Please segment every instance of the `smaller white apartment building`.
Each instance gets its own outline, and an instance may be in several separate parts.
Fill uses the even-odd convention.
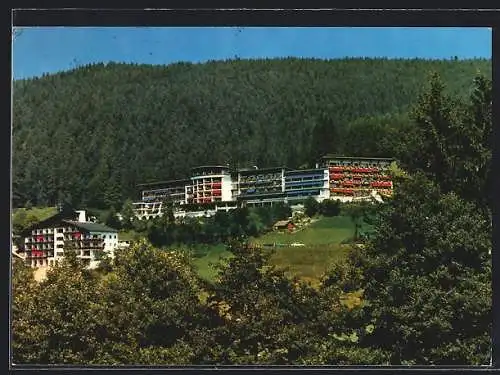
[[[77,257],[83,261],[89,268],[95,268],[99,263],[99,259],[105,254],[113,258],[118,245],[118,231],[101,224],[91,222],[87,220],[85,211],[79,211],[72,213],[60,213],[36,224],[22,233],[22,247],[17,252],[23,253],[26,264],[35,268],[52,266],[64,258],[65,252],[70,249],[76,251]]]

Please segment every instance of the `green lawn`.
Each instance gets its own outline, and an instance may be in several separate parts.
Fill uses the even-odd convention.
[[[349,217],[341,216],[337,217],[324,217],[313,223],[309,226],[302,230],[300,230],[295,233],[289,233],[271,232],[261,237],[254,239],[254,242],[258,244],[270,244],[274,243],[283,244],[290,244],[296,242],[311,246],[316,245],[339,244],[344,240],[354,235],[354,226]]]
[[[342,259],[348,251],[349,247],[340,243],[354,235],[354,226],[349,217],[340,216],[338,217],[323,217],[303,230],[296,233],[280,233],[272,232],[251,241],[257,244],[275,243],[288,244],[296,242],[306,244],[302,247],[276,247],[270,263],[280,268],[285,268],[290,276],[297,276],[304,280],[310,281],[313,285],[318,283],[321,276],[326,271],[336,262]],[[232,255],[226,250],[224,244],[205,248],[201,253],[207,254],[196,258],[194,262],[201,277],[206,280],[213,281],[217,273],[209,263],[217,263],[221,257],[227,257]]]
[[[271,264],[281,268],[285,268],[290,276],[297,276],[303,280],[311,282],[313,285],[318,283],[322,275],[335,263],[344,258],[349,249],[349,246],[337,244],[328,244],[326,245],[315,245],[300,247],[291,247],[277,248],[271,259]]]
[[[217,272],[211,264],[217,263],[223,258],[231,257],[233,254],[226,250],[226,246],[222,244],[210,246],[205,249],[206,254],[200,257],[195,258],[193,262],[198,271],[199,276],[204,279],[208,281],[213,281],[217,275]]]

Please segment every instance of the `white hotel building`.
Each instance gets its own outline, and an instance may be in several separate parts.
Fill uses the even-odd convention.
[[[53,266],[64,257],[65,253],[69,249],[76,251],[77,257],[83,261],[89,268],[95,268],[99,263],[100,257],[105,254],[113,258],[118,245],[118,231],[101,224],[94,223],[87,220],[85,211],[79,211],[72,213],[59,213],[34,225],[22,233],[22,244],[17,253],[22,254],[27,265],[37,268]]]
[[[226,165],[203,166],[192,168],[190,179],[168,181],[139,185],[142,200],[133,204],[136,216],[141,219],[150,219],[162,215],[162,202],[169,201],[175,205],[174,213],[175,217],[192,216],[210,216],[221,210],[227,211],[242,205],[251,206],[271,205],[277,203],[297,204],[312,196],[319,202],[328,199],[346,202],[355,200],[372,199],[374,195],[391,196],[393,188],[392,180],[388,171],[394,159],[387,158],[348,157],[328,155],[322,158],[322,163],[311,169],[294,170],[284,167],[256,168],[232,170]]]

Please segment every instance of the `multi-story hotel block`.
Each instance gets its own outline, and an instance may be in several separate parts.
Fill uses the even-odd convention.
[[[209,203],[219,203],[233,200],[232,199],[232,181],[229,167],[225,166],[202,166],[193,168],[192,169],[191,186],[186,186],[187,203],[194,203],[198,204]]]
[[[69,249],[76,251],[76,255],[91,269],[98,265],[100,257],[105,254],[114,257],[114,252],[118,245],[118,234],[116,230],[103,225],[87,221],[84,210],[69,214],[59,213],[34,225],[21,234],[22,244],[17,253],[23,253],[26,264],[33,267],[45,267],[52,266],[65,256],[65,252]]]
[[[161,215],[163,202],[169,202],[176,206],[185,205],[188,192],[187,187],[190,182],[189,178],[182,180],[178,180],[147,183],[139,184],[138,187],[142,189],[141,196],[141,201],[133,203],[134,210],[139,218],[147,218],[151,216],[156,216]]]
[[[312,197],[320,201],[329,198],[329,187],[328,183],[329,179],[328,171],[323,168],[316,168],[318,169],[297,170],[287,171],[285,175],[285,192],[288,202],[307,199],[308,197]]]
[[[142,190],[142,201],[134,203],[136,215],[140,218],[152,218],[162,214],[162,202],[167,201],[173,202],[177,207],[175,216],[186,216],[189,207],[193,205],[206,206],[205,214],[212,214],[219,210],[229,210],[241,205],[253,206],[268,205],[281,202],[293,204],[312,197],[320,202],[326,199],[345,201],[370,198],[375,193],[382,196],[391,196],[393,187],[388,170],[394,160],[388,158],[341,157],[327,155],[322,158],[322,168],[317,165],[315,169],[293,170],[285,167],[241,169],[232,171],[228,166],[204,166],[192,168],[192,176],[188,179],[138,185]]]
[[[328,168],[330,183],[330,197],[334,199],[347,200],[354,198],[362,198],[369,197],[373,190],[382,196],[391,196],[393,189],[393,184],[389,172],[390,165],[396,160],[389,158],[344,157],[328,156],[323,157],[324,165]]]
[[[186,185],[188,185],[190,181],[188,178],[183,180],[165,181],[162,182],[146,183],[138,185],[139,187],[143,189],[141,194],[143,202],[147,202],[162,201],[166,200],[170,201],[175,205],[185,204],[186,198]]]
[[[271,204],[274,202],[284,202],[286,197],[285,190],[285,172],[288,168],[280,167],[275,168],[253,169],[243,169],[238,171],[234,174],[235,180],[233,183],[233,199],[250,206]]]

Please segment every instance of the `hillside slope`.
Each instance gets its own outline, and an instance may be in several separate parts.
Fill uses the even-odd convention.
[[[350,123],[362,117],[404,114],[416,100],[431,70],[438,71],[452,92],[466,94],[477,70],[491,76],[490,60],[441,61],[369,59],[318,60],[289,59],[241,60],[200,64],[181,63],[167,66],[113,64],[84,66],[72,71],[14,83],[13,170],[14,207],[21,206],[28,201],[35,205],[55,204],[59,200],[65,199],[81,206],[103,207],[117,203],[127,197],[135,198],[135,184],[144,181],[185,177],[193,165],[212,163],[255,163],[260,166],[283,165],[294,167],[309,163],[326,148],[331,152],[351,154],[350,146],[344,147],[343,136]]]

